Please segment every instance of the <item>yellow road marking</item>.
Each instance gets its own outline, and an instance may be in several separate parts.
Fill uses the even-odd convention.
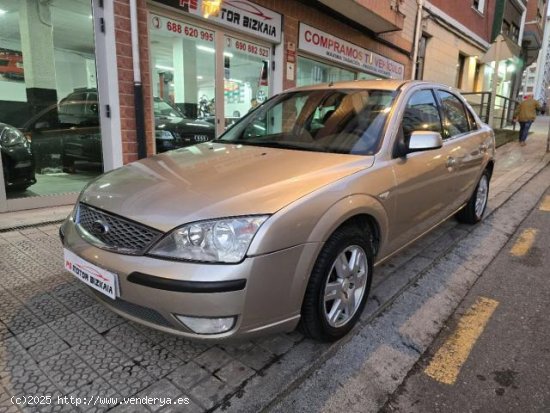
[[[425,373],[432,378],[440,382],[451,385],[455,383],[462,366],[467,359],[476,341],[481,334],[494,311],[499,304],[497,301],[483,297],[478,297],[476,301],[461,318],[455,331],[438,350],[425,370]]]
[[[520,235],[516,242],[513,246],[510,252],[513,256],[520,257],[525,256],[533,245],[538,231],[537,229],[527,228]]]
[[[550,212],[550,195],[546,195],[542,202],[541,203],[539,208],[541,211]]]

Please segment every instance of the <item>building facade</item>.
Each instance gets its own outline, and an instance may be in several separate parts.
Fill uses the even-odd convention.
[[[406,79],[410,74],[410,54],[413,39],[402,9],[406,2],[365,0],[350,2],[335,1],[225,0],[217,11],[215,2],[207,0],[76,0],[54,0],[46,2],[31,0],[0,0],[0,134],[17,136],[18,148],[2,149],[2,174],[0,181],[0,212],[72,203],[85,184],[101,173],[157,152],[162,144],[174,135],[165,124],[186,121],[186,125],[194,128],[194,138],[212,136],[200,129],[215,131],[217,135],[254,105],[285,89],[306,84],[340,80],[386,78]]]
[[[493,47],[497,36],[502,33],[512,44],[521,45],[524,22],[531,23],[523,0],[417,0],[226,0],[220,1],[203,0],[0,0],[0,140],[2,153],[0,175],[0,212],[73,203],[82,187],[98,175],[170,147],[172,140],[206,139],[219,134],[258,103],[283,90],[307,84],[344,80],[386,78],[409,79],[413,71],[412,58],[418,56],[413,67],[417,78],[436,81],[473,93],[490,90],[495,70]],[[500,56],[497,68],[499,93],[511,95],[512,59]],[[545,0],[528,0],[537,3],[539,12]],[[418,15],[421,20],[419,37],[416,33]]]
[[[424,1],[422,17],[422,36],[420,40],[418,69],[416,78],[447,84],[458,88],[465,92],[474,92],[484,90],[485,86],[484,79],[485,67],[481,59],[490,47],[491,40],[490,25],[494,19],[494,0],[475,2],[464,0],[450,2],[443,0]]]

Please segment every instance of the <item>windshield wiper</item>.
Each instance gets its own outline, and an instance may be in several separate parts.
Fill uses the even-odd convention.
[[[264,141],[248,140],[242,139],[232,140],[216,139],[211,142],[217,143],[230,144],[239,144],[253,146],[265,147],[282,149],[301,150],[305,151],[322,152],[327,152],[329,148],[323,147],[316,147],[306,146],[298,144],[288,142],[272,141]]]

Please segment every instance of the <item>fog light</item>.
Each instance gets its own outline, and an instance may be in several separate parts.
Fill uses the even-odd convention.
[[[223,333],[230,330],[235,325],[236,317],[213,318],[195,317],[176,315],[179,320],[194,332],[198,334],[216,334]]]

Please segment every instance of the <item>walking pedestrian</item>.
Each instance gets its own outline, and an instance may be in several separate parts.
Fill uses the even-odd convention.
[[[519,134],[519,141],[521,146],[525,146],[530,127],[535,119],[537,115],[537,111],[541,109],[540,103],[534,99],[532,95],[524,96],[524,99],[518,106],[515,111],[513,121],[519,121],[520,125]]]

